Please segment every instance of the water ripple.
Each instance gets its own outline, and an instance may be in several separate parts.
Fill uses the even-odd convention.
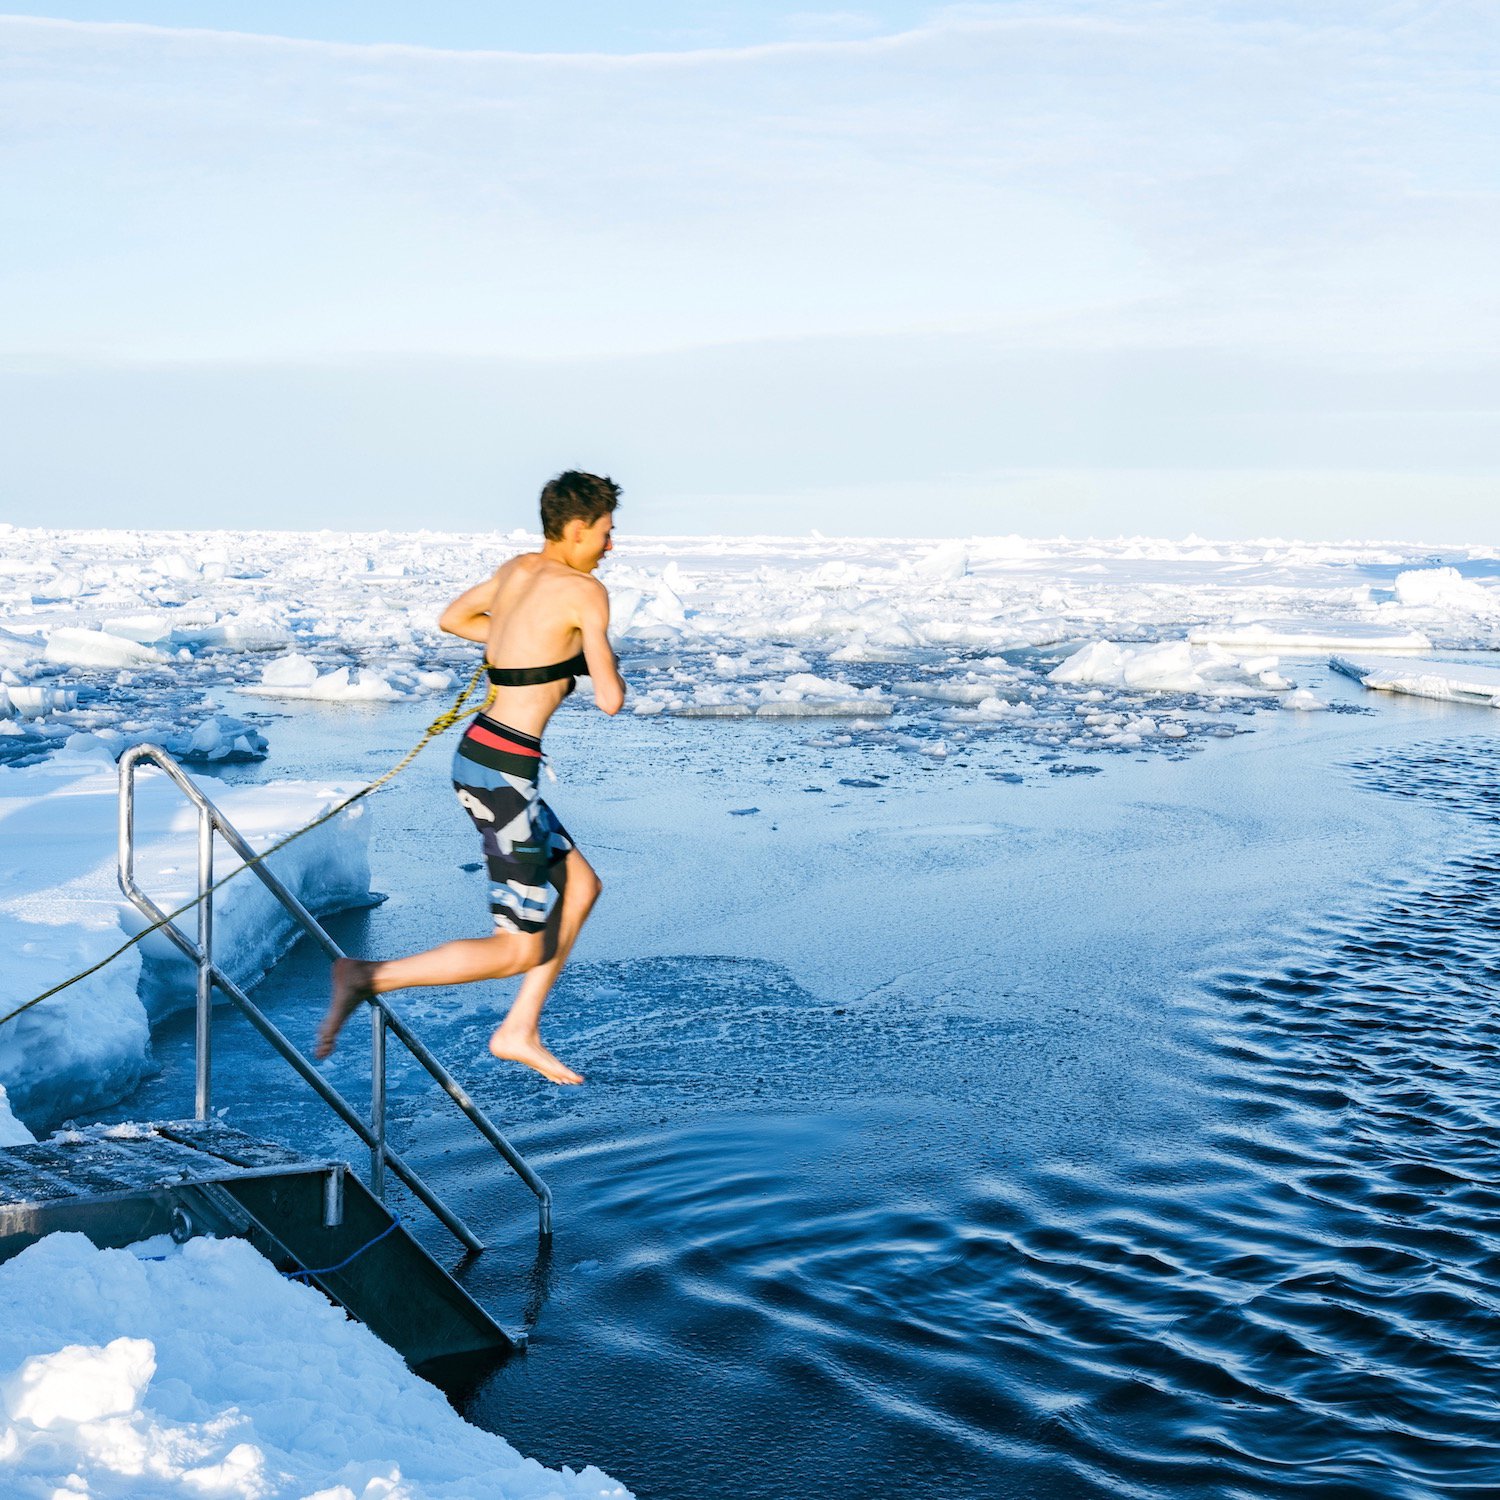
[[[499,1371],[467,1410],[551,1464],[599,1458],[646,1497],[1109,1497],[1432,1497],[1500,1495],[1500,1095],[1495,981],[1500,975],[1500,749],[1465,741],[1357,761],[1350,776],[1381,795],[1428,798],[1452,814],[1453,857],[1278,933],[1276,962],[1213,964],[1161,996],[1165,1017],[982,997],[971,973],[930,971],[839,1008],[820,1002],[775,967],[742,959],[666,958],[579,969],[558,1001],[558,1044],[602,1058],[600,1103],[526,1095],[551,1117],[526,1143],[559,1190],[568,1265],[546,1272],[531,1356]],[[414,1116],[415,1152],[466,1211],[494,1216],[494,1171],[462,1133]],[[510,1246],[469,1273],[477,1291],[504,1304],[525,1215]],[[475,1092],[505,1113],[517,1108],[514,1077],[485,1074]],[[487,1018],[460,1021],[444,1050],[481,1049]]]

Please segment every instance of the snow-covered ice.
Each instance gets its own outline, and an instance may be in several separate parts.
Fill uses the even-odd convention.
[[[242,694],[272,698],[309,699],[332,702],[343,701],[387,701],[403,696],[390,682],[372,671],[356,668],[340,667],[321,673],[316,663],[308,657],[293,653],[266,666],[258,683],[240,686],[235,690]]]
[[[825,678],[801,670],[782,678],[773,676],[755,683],[685,682],[637,695],[630,704],[637,715],[651,715],[668,711],[687,717],[730,717],[751,715],[787,718],[885,716],[893,707],[880,687],[862,688],[840,678]],[[729,660],[720,655],[718,663]]]
[[[805,720],[810,742],[879,744],[933,762],[989,737],[1040,751],[1186,753],[1276,707],[1313,711],[1322,701],[1297,679],[1296,658],[1345,650],[1372,687],[1491,701],[1494,667],[1458,668],[1384,653],[1496,649],[1500,644],[1500,566],[1488,550],[1386,544],[981,538],[935,542],[813,538],[631,538],[627,511],[604,575],[613,592],[613,631],[637,714],[736,720]],[[436,630],[441,607],[481,571],[538,542],[535,534],[148,533],[7,528],[0,537],[0,762],[39,768],[38,779],[4,783],[14,814],[0,829],[17,849],[17,830],[93,806],[100,841],[91,854],[42,833],[4,875],[5,920],[18,923],[10,987],[31,993],[114,942],[122,921],[109,858],[109,777],[102,764],[80,773],[84,750],[105,758],[147,738],[199,766],[274,756],[277,715],[322,715],[336,721],[368,704],[447,692],[473,669],[477,650]],[[0,1036],[0,1078],[11,1085],[11,1107],[33,1120],[127,1090],[147,1057],[146,1024],[188,991],[180,962],[156,939],[139,974],[137,954]],[[363,899],[368,879],[358,835],[300,845],[291,873],[328,905]],[[253,974],[286,939],[278,920],[260,921],[257,884],[246,880],[221,902],[220,931],[231,961]],[[51,1026],[37,1057],[56,1045],[54,1092],[16,1059],[16,1035]],[[279,829],[304,819],[322,790],[266,803]],[[166,891],[184,896],[191,861],[183,854]],[[236,921],[266,940],[234,951]],[[231,817],[254,816],[234,793]]]
[[[114,635],[102,630],[62,627],[53,630],[47,636],[43,654],[44,661],[69,666],[98,667],[130,667],[161,664],[165,659],[161,652],[123,636]]]
[[[1286,695],[1281,702],[1282,709],[1297,711],[1321,711],[1327,709],[1328,704],[1319,698],[1309,689],[1296,689]]]
[[[820,538],[632,537],[627,506],[603,574],[612,591],[613,632],[639,714],[727,719],[810,718],[889,723],[890,744],[996,734],[1042,747],[1065,740],[1085,690],[1110,689],[1122,715],[1169,691],[1204,709],[1237,695],[1245,712],[1271,707],[1298,684],[1288,667],[1249,670],[1256,657],[1326,656],[1329,651],[1476,650],[1500,647],[1500,573],[1489,550],[1361,542],[1307,544],[1279,539],[1209,544],[1198,538],[888,540]],[[273,755],[277,711],[359,712],[362,704],[448,692],[473,669],[475,649],[436,630],[440,609],[484,570],[539,542],[534,533],[156,533],[9,528],[0,540],[0,762],[41,759],[83,729],[118,751],[144,738],[207,761]],[[1095,677],[1052,670],[1092,644]],[[1202,726],[1189,715],[1183,735],[1156,736],[1147,747],[1196,738]]]
[[[80,735],[72,748],[36,766],[0,768],[0,939],[8,960],[0,997],[0,1014],[98,960],[146,923],[118,889],[116,874],[117,774],[109,752]],[[9,1091],[10,1108],[40,1127],[129,1093],[150,1063],[149,1026],[160,1016],[193,1003],[194,979],[187,962],[163,934],[155,934],[101,970],[0,1028],[0,1081]],[[272,861],[279,876],[310,908],[321,913],[369,903],[368,804],[361,804],[291,846]],[[161,773],[143,769],[137,777],[137,882],[165,909],[171,910],[196,894],[196,813]],[[254,983],[295,937],[292,921],[253,874],[244,874],[215,895],[215,956],[236,982]],[[348,789],[323,784],[290,782],[237,788],[207,783],[208,794],[256,849],[320,814]],[[228,874],[240,861],[220,843],[215,874]]]
[[[1196,647],[1182,641],[1132,647],[1101,639],[1082,648],[1049,673],[1050,680],[1061,683],[1106,685],[1148,692],[1169,692],[1214,695],[1264,695],[1291,686],[1276,670],[1278,663],[1274,656],[1240,656],[1216,646]]]
[[[1364,659],[1345,655],[1332,658],[1331,665],[1371,689],[1447,701],[1471,702],[1500,708],[1500,665],[1405,658],[1380,658]]]
[[[244,1241],[152,1242],[153,1261],[124,1250],[97,1250],[80,1234],[53,1234],[0,1267],[0,1491],[10,1500],[47,1500],[84,1495],[110,1500],[213,1496],[246,1500],[625,1500],[629,1492],[597,1468],[548,1470],[497,1436],[463,1422],[439,1391],[410,1372],[397,1354],[314,1290],[284,1278]]]
[[[760,731],[733,721],[804,720],[783,730],[811,748],[875,744],[934,768],[982,738],[1033,747],[1059,771],[1062,751],[1180,755],[1269,711],[1323,708],[1289,659],[1345,651],[1373,674],[1412,664],[1372,653],[1490,651],[1500,647],[1500,566],[1487,549],[1360,542],[974,538],[959,540],[631,537],[626,504],[617,552],[606,563],[616,641],[638,714],[724,719],[723,736]],[[114,888],[114,755],[146,738],[205,763],[276,756],[276,720],[293,714],[346,725],[380,702],[447,693],[474,668],[477,649],[437,632],[441,607],[509,555],[538,545],[535,534],[122,532],[0,528],[0,762],[0,928],[11,956],[5,998],[22,999],[114,947],[135,917]],[[0,1269],[0,1331],[0,1493],[318,1495],[322,1500],[435,1495],[621,1495],[602,1474],[551,1474],[463,1424],[391,1354],[311,1293],[283,1282],[244,1245],[196,1242],[156,1264],[56,1236]],[[181,959],[158,938],[0,1033],[0,1142],[129,1090],[149,1061],[149,1022],[193,994]],[[363,823],[350,818],[288,850],[281,875],[319,910],[369,899]],[[194,873],[192,815],[147,783],[141,801],[141,882],[167,905],[190,895]],[[246,980],[273,959],[290,933],[252,876],[226,886],[217,906],[221,958]],[[339,789],[299,784],[213,793],[257,846],[315,814]],[[1454,692],[1453,664],[1422,659],[1413,664]]]
[[[1274,650],[1287,654],[1323,654],[1335,650],[1411,652],[1431,649],[1432,642],[1423,632],[1359,621],[1323,622],[1314,618],[1299,620],[1294,618],[1257,620],[1192,630],[1187,637],[1191,644],[1255,650]]]
[[[193,763],[210,763],[222,761],[243,761],[264,759],[268,752],[268,741],[253,725],[227,715],[211,715],[190,731],[167,737],[162,747],[178,759]]]
[[[1456,568],[1449,566],[1402,571],[1394,580],[1394,591],[1397,603],[1408,609],[1422,609],[1442,613],[1471,614],[1486,616],[1500,613],[1500,597],[1494,590],[1464,578]]]

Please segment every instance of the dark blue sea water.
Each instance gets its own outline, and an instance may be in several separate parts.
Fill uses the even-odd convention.
[[[1053,1496],[1324,1497],[1500,1495],[1500,1021],[1500,737],[1482,711],[1402,704],[1375,718],[1276,716],[1182,764],[1105,760],[1101,775],[1072,778],[996,758],[927,771],[912,758],[813,745],[806,727],[571,721],[558,729],[563,816],[606,874],[602,913],[549,1009],[548,1039],[590,1082],[565,1094],[484,1056],[500,994],[410,995],[406,1012],[546,1175],[556,1194],[557,1239],[539,1258],[530,1197],[411,1068],[393,1076],[395,1136],[493,1244],[460,1274],[505,1323],[530,1329],[530,1349],[461,1394],[465,1414],[549,1465],[595,1462],[650,1500]],[[383,954],[477,929],[484,905],[462,821],[437,763],[385,800],[375,840],[384,907],[333,924],[347,947]],[[240,1127],[335,1142],[290,1073],[226,1015],[218,1052],[218,1102]],[[324,1003],[324,967],[299,949],[258,992],[287,1029],[309,1034]],[[191,1102],[190,1025],[159,1033],[160,1074],[116,1115],[185,1114]],[[404,718],[341,719],[345,777],[362,778],[403,744]],[[303,720],[285,721],[271,772],[328,774],[338,756]],[[356,1097],[365,1086],[364,1030],[357,1020],[332,1072]]]

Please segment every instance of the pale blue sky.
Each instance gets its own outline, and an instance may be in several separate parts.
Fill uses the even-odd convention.
[[[25,8],[28,15],[91,22],[135,22],[175,28],[202,28],[314,40],[368,44],[399,43],[443,49],[617,53],[743,46],[775,41],[873,36],[912,27],[936,14],[939,7],[916,0],[894,0],[845,8],[696,0],[647,0],[625,5],[616,0],[555,0],[548,5],[476,0],[339,0],[275,0],[251,5],[232,0],[81,0]]]
[[[190,4],[88,1],[0,19],[0,440],[0,518],[58,523],[511,526],[529,518],[539,481],[571,464],[608,470],[628,489],[623,523],[640,530],[1361,535],[1500,542],[1500,307],[1491,263],[1500,225],[1496,25],[1483,5],[1114,3],[866,6],[816,11],[770,5]]]

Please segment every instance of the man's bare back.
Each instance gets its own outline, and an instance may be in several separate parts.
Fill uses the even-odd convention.
[[[454,782],[481,835],[490,877],[495,930],[491,937],[453,941],[411,957],[376,962],[343,958],[334,963],[332,1000],[317,1037],[317,1056],[330,1056],[345,1021],[362,1002],[390,990],[525,975],[514,1001],[489,1043],[492,1055],[524,1063],[556,1083],[577,1084],[584,1080],[541,1043],[540,1012],[601,889],[598,877],[537,792],[541,734],[579,674],[591,677],[596,707],[612,715],[623,705],[626,690],[608,639],[608,592],[591,574],[612,546],[613,512],[618,490],[611,481],[569,471],[542,490],[543,549],[514,558],[451,604],[438,622],[445,631],[483,644],[494,685],[491,698],[466,731],[455,758]],[[517,669],[532,680],[516,684]]]
[[[501,566],[490,580],[456,600],[440,622],[445,629],[464,635],[478,596],[485,601],[483,620],[486,663],[500,669],[531,668],[564,662],[582,652],[597,693],[601,685],[609,699],[614,657],[607,640],[608,602],[605,586],[588,574],[539,552],[520,555]],[[498,685],[491,705],[492,717],[538,736],[569,691],[566,680],[522,687]]]

